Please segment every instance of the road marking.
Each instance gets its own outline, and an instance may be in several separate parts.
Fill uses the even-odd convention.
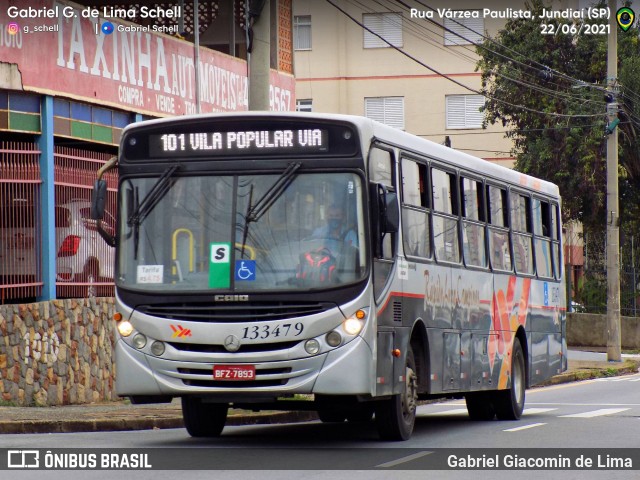
[[[430,412],[423,415],[430,416],[445,416],[456,415],[467,414],[468,412],[466,408],[461,408],[457,409],[445,410],[444,411]]]
[[[606,377],[595,379],[596,382],[622,382],[629,381],[631,382],[640,381],[640,377],[630,377],[626,376],[628,377]]]
[[[523,411],[523,415],[532,415],[536,414],[545,413],[551,411],[557,410],[557,408],[527,408]]]
[[[459,409],[454,409],[439,411],[423,413],[424,414],[418,414],[418,416],[448,416],[467,415],[469,411],[465,408],[457,408]],[[558,409],[556,408],[527,408],[523,411],[523,415],[533,415],[553,411]]]
[[[535,424],[531,424],[519,427],[503,430],[505,432],[517,432],[519,431],[533,428],[546,425],[546,423],[533,423]]]
[[[432,451],[423,451],[404,457],[388,462],[376,466],[376,468],[388,468],[396,466],[405,463],[410,462],[417,459],[433,453]]]
[[[582,412],[584,413],[565,415],[559,416],[559,418],[592,418],[600,416],[611,415],[617,413],[623,412],[629,410],[629,408],[610,408],[608,409],[601,409],[588,412]]]

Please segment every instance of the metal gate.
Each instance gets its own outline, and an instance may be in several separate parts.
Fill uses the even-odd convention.
[[[42,293],[42,243],[40,194],[42,181],[40,175],[39,158],[40,152],[34,142],[1,141],[0,146],[0,303],[22,299],[33,299]]]
[[[60,298],[96,296],[114,296],[113,274],[114,268],[114,249],[108,246],[98,234],[95,221],[90,218],[90,205],[92,190],[97,171],[112,155],[100,152],[57,146],[54,151],[54,170],[56,225],[56,274],[56,296]],[[109,189],[107,207],[103,224],[105,229],[115,232],[115,217],[117,174],[113,171],[105,174]]]

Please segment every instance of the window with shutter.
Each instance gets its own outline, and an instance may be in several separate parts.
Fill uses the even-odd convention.
[[[404,97],[371,97],[365,99],[365,116],[372,119],[393,127],[400,129],[404,129]]]
[[[479,18],[444,18],[444,45],[465,45],[482,43],[484,30],[484,20],[479,10]]]
[[[448,95],[446,98],[446,129],[460,129],[481,128],[484,116],[484,114],[480,109],[484,106],[485,100],[482,95]]]
[[[364,48],[381,48],[390,47],[389,43],[394,46],[399,47],[403,47],[402,22],[402,13],[373,13],[373,14],[363,14],[363,22],[365,27],[364,32]],[[381,39],[382,36],[385,40]]]

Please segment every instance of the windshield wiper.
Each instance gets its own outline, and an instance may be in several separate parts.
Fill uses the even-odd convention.
[[[295,177],[295,172],[301,167],[302,163],[300,162],[291,162],[277,180],[274,183],[253,206],[249,204],[246,221],[249,222],[256,222],[261,218],[286,190],[293,181]]]
[[[255,204],[252,203],[253,193],[253,186],[251,184],[248,204],[243,231],[241,257],[244,257],[244,252],[250,223],[258,221],[271,207],[280,197],[294,180],[296,175],[296,171],[302,166],[302,162],[291,162],[286,168],[280,176]]]
[[[172,178],[173,173],[178,169],[179,165],[173,165],[164,171],[163,173],[149,191],[142,201],[139,202],[127,221],[128,226],[137,225],[141,224],[144,220],[151,212],[173,185],[175,179]]]
[[[171,188],[175,182],[175,178],[171,178],[175,172],[180,166],[174,165],[166,169],[151,188],[145,197],[140,201],[136,201],[136,207],[127,220],[127,225],[134,228],[134,259],[137,259],[138,246],[139,242],[139,226],[152,211]]]

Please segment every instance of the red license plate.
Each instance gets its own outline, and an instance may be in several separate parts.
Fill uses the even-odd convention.
[[[223,381],[238,381],[255,380],[255,365],[213,365],[213,379]]]

